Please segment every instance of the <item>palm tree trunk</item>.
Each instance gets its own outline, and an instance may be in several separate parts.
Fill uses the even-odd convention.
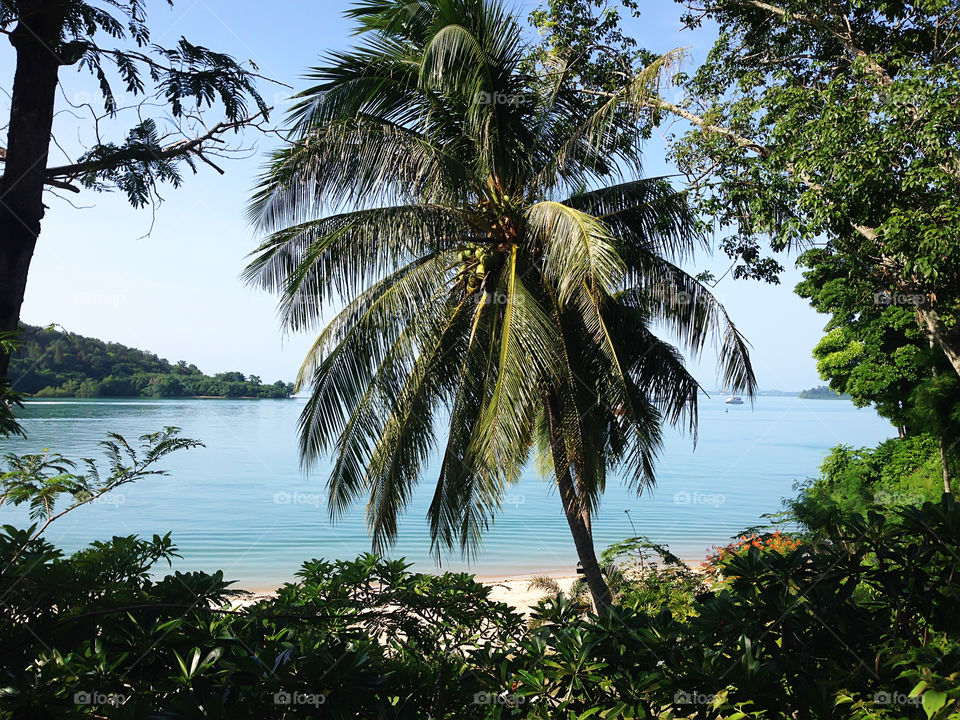
[[[559,492],[565,515],[572,535],[584,576],[591,593],[597,614],[606,613],[612,606],[611,594],[602,573],[595,551],[589,510],[583,506],[574,486],[571,470],[559,424],[559,411],[554,398],[548,393],[545,399],[546,410],[549,426],[551,446]]]
[[[588,528],[587,521],[582,512],[578,512],[579,501],[573,492],[573,484],[569,468],[564,472],[557,473],[558,485],[566,516],[574,541],[580,563],[598,614],[602,614],[612,607],[611,594],[604,578],[596,554],[592,534]]]
[[[30,265],[44,213],[43,196],[58,77],[61,60],[54,51],[60,40],[64,3],[39,2],[33,4],[30,11],[24,12],[9,38],[16,52],[16,68],[11,97],[11,109],[3,176],[0,180],[0,332],[17,330]],[[9,358],[0,350],[0,378],[7,376]]]

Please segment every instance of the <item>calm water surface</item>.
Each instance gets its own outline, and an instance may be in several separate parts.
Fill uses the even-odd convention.
[[[62,400],[30,402],[23,414],[28,440],[1,441],[3,452],[34,453],[48,447],[68,457],[100,457],[97,443],[111,430],[131,439],[171,424],[181,427],[185,436],[202,440],[207,447],[171,455],[162,466],[171,474],[120,488],[109,502],[86,506],[53,523],[47,539],[69,550],[115,535],[163,533],[170,530],[182,556],[175,569],[219,569],[248,588],[267,588],[289,579],[302,561],[314,557],[349,558],[370,549],[362,502],[334,525],[328,520],[322,468],[306,479],[299,470],[295,428],[304,400]],[[813,476],[829,448],[841,443],[857,446],[872,445],[895,434],[889,424],[869,409],[860,410],[844,400],[807,401],[796,398],[759,398],[755,405],[727,406],[717,397],[701,400],[700,440],[695,450],[689,438],[669,431],[659,464],[658,486],[639,497],[619,483],[610,483],[594,526],[598,548],[632,534],[631,517],[638,533],[669,545],[677,555],[700,559],[709,547],[724,543],[743,528],[757,524],[762,513],[776,512],[796,481]],[[577,560],[556,492],[531,469],[511,492],[478,557],[469,564],[457,556],[443,559],[443,569],[467,569],[487,577],[573,570]],[[421,570],[434,569],[425,517],[434,474],[428,473],[407,512],[392,556],[405,557]],[[25,523],[26,512],[2,506],[0,523]]]

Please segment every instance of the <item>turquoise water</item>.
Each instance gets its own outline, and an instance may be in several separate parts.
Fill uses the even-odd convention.
[[[295,425],[304,400],[62,400],[30,402],[23,414],[28,440],[3,441],[3,452],[27,453],[50,448],[68,457],[100,457],[96,444],[110,430],[131,439],[171,424],[181,427],[185,436],[202,440],[207,446],[169,457],[162,466],[171,474],[120,488],[109,502],[86,506],[53,523],[47,539],[69,550],[115,535],[164,533],[170,529],[183,557],[175,569],[223,569],[226,576],[249,588],[268,588],[289,579],[302,561],[314,557],[349,558],[370,549],[362,502],[336,524],[329,523],[325,502],[323,471],[306,478],[299,471]],[[758,523],[761,514],[780,510],[782,498],[791,496],[794,482],[813,476],[828,449],[837,444],[872,445],[895,434],[888,422],[843,400],[806,401],[795,398],[759,398],[754,406],[726,406],[721,398],[702,399],[699,442],[695,450],[690,439],[669,431],[659,464],[658,486],[639,497],[618,483],[610,483],[594,527],[598,547],[632,535],[631,518],[638,533],[669,545],[674,552],[686,558],[702,558],[707,549]],[[443,569],[468,569],[485,577],[574,571],[576,556],[556,492],[531,470],[511,492],[478,557],[469,565],[457,556],[444,558]],[[422,570],[433,570],[425,513],[431,495],[429,474],[407,511],[393,556],[404,556]],[[2,506],[0,523],[24,523],[26,512]]]

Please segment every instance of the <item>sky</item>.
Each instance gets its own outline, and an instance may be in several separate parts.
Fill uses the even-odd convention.
[[[162,187],[163,202],[155,211],[131,209],[123,196],[85,192],[67,202],[51,195],[30,276],[21,319],[35,325],[56,324],[76,333],[155,352],[170,361],[185,360],[210,373],[233,370],[260,376],[264,381],[293,380],[313,336],[284,334],[277,319],[275,297],[243,285],[239,276],[258,239],[244,218],[244,208],[272,140],[251,132],[241,139],[249,151],[241,158],[223,162],[224,176],[203,165],[197,175],[187,175],[181,188]],[[164,0],[148,2],[153,41],[170,47],[183,35],[191,41],[257,64],[261,74],[302,90],[304,74],[327,51],[345,48],[352,43],[350,23],[341,16],[350,0],[178,0],[171,9]],[[714,291],[753,347],[753,361],[761,389],[797,390],[820,384],[811,350],[820,338],[826,321],[791,291],[800,278],[791,256],[780,259],[787,268],[779,287],[725,278]],[[694,33],[680,30],[681,5],[667,0],[646,0],[642,17],[628,26],[641,45],[658,52],[688,48],[688,71],[705,57],[712,39],[710,28]],[[61,73],[61,99],[97,98],[96,79],[69,67]],[[80,124],[63,101],[54,129],[58,140],[68,149],[80,142]],[[12,48],[0,41],[0,113],[8,113],[13,67]],[[676,171],[666,163],[664,141],[655,138],[646,150],[646,175],[664,175]],[[690,361],[702,385],[712,389],[717,383],[709,347],[703,359]],[[689,269],[723,273],[730,263],[721,254],[699,257]],[[291,91],[280,85],[260,84],[267,102],[283,109]],[[510,4],[523,19],[536,4],[535,0],[522,0]]]

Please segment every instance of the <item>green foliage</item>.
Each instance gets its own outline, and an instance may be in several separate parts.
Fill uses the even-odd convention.
[[[214,376],[204,375],[196,366],[182,361],[174,365],[150,353],[54,329],[22,326],[20,349],[11,356],[10,375],[16,378],[18,391],[41,398],[58,397],[233,397],[286,398],[293,392],[292,384],[279,381],[271,385],[263,385],[259,378],[247,378],[240,372],[220,373]]]
[[[37,39],[55,53],[63,66],[74,66],[93,77],[103,106],[95,111],[91,102],[73,107],[78,118],[90,111],[90,124],[98,128],[89,147],[73,164],[48,169],[48,178],[77,191],[75,183],[97,191],[116,189],[124,193],[132,206],[141,207],[155,198],[157,185],[166,182],[179,187],[184,166],[195,172],[198,161],[224,155],[222,135],[250,124],[253,116],[268,116],[269,109],[255,87],[256,67],[180,38],[174,47],[164,47],[152,41],[144,0],[111,0],[105,4],[76,0],[48,3],[14,0],[0,6],[0,28],[7,36],[17,32],[44,33]],[[110,142],[104,135],[104,116],[122,129],[122,117],[129,114],[132,125],[120,142]],[[223,106],[223,123],[203,122],[205,112],[216,104]],[[118,100],[115,87],[120,84],[123,93],[140,101]],[[169,143],[172,136],[187,138],[184,142]],[[14,106],[14,112],[38,109]],[[166,112],[153,112],[154,106],[164,108]]]
[[[623,608],[603,617],[583,614],[583,607],[561,595],[540,602],[530,627],[466,575],[412,575],[404,563],[365,556],[353,561],[311,561],[274,597],[231,609],[225,604],[238,595],[218,572],[156,576],[155,567],[176,554],[169,537],[116,537],[68,557],[39,539],[0,577],[5,599],[0,635],[0,666],[7,690],[0,696],[0,712],[11,718],[97,717],[337,718],[524,718],[544,720],[560,717],[757,719],[924,718],[956,718],[960,629],[955,610],[960,514],[954,505],[930,505],[893,514],[847,519],[821,540],[789,552],[762,555],[756,550],[728,557],[722,565],[723,583],[689,598],[690,613],[680,618],[664,607]],[[23,542],[22,532],[6,526],[0,534],[0,557]]]
[[[694,598],[708,589],[703,574],[690,568],[664,545],[658,544],[645,537],[634,537],[611,545],[601,555],[600,561],[605,570],[617,606],[653,615],[665,610],[681,621],[693,613]]]
[[[489,590],[462,573],[428,576],[410,573],[405,563],[365,556],[353,561],[304,563],[296,582],[282,586],[275,597],[239,607],[228,603],[242,593],[232,589],[221,573],[177,573],[159,578],[156,565],[176,555],[168,535],[149,541],[117,536],[67,558],[41,539],[32,541],[23,555],[0,576],[4,602],[0,627],[0,668],[6,689],[0,696],[0,715],[13,718],[246,718],[337,717],[376,718],[483,718],[490,708],[473,700],[496,692],[499,665],[506,662],[505,646],[523,632],[522,618],[489,599]],[[24,541],[21,532],[6,526],[0,533],[0,558]]]
[[[838,515],[853,514],[865,514],[872,509],[918,505],[939,500],[943,489],[941,460],[938,440],[928,435],[916,435],[885,441],[875,448],[854,449],[843,445],[835,447],[823,462],[820,475],[816,480],[803,486],[798,497],[789,504],[792,512],[801,523],[812,530],[822,529]]]
[[[820,386],[799,392],[798,397],[802,399],[849,399],[849,396],[840,394],[826,386]]]
[[[0,378],[0,437],[5,437],[13,435],[20,435],[25,437],[25,432],[15,417],[15,409],[23,407],[21,395],[13,389],[11,383],[7,378]],[[17,347],[16,333],[0,333],[0,354],[11,355]]]
[[[943,353],[917,325],[917,309],[923,302],[922,295],[888,292],[873,294],[873,304],[865,307],[864,297],[871,294],[871,281],[863,275],[861,268],[848,262],[838,263],[835,254],[817,248],[802,255],[799,262],[806,267],[803,281],[797,287],[797,293],[807,298],[818,312],[830,315],[826,334],[814,350],[820,376],[828,380],[833,391],[846,394],[860,407],[873,405],[879,414],[891,420],[903,435],[925,433],[937,438],[944,450],[939,465],[955,466],[960,444],[960,379]]]
[[[513,661],[516,707],[510,718],[693,718],[715,720],[735,718],[897,718],[955,718],[960,697],[960,627],[955,610],[957,548],[960,543],[960,512],[952,502],[840,520],[826,536],[783,552],[761,554],[759,548],[731,555],[722,562],[723,582],[690,599],[690,614],[683,620],[666,610],[619,608],[613,616],[580,618],[578,609],[562,596],[542,602],[534,616],[537,627],[525,636]]]
[[[825,239],[817,260],[830,266],[836,275],[850,276],[859,291],[855,311],[871,313],[878,293],[908,298],[909,307],[948,356],[959,347],[960,269],[958,211],[960,106],[954,101],[960,78],[958,46],[943,37],[941,29],[960,20],[960,9],[955,2],[890,3],[886,2],[833,3],[826,0],[784,0],[772,3],[706,0],[687,4],[686,25],[717,24],[719,36],[706,61],[684,84],[688,96],[682,104],[696,112],[696,125],[673,146],[675,159],[694,181],[701,209],[733,234],[729,244],[735,257],[742,246],[743,271],[749,275],[758,253],[757,237],[769,236],[773,250],[811,246],[815,239]],[[960,373],[960,361],[953,357],[954,370]]]
[[[405,563],[368,555],[349,561],[311,560],[273,596],[251,602],[218,572],[160,574],[161,565],[178,555],[169,534],[146,540],[118,535],[67,557],[31,529],[0,528],[0,679],[0,715],[16,720],[55,718],[320,718],[516,720],[668,718],[786,720],[795,719],[955,720],[960,714],[960,617],[956,612],[960,558],[960,509],[949,497],[940,503],[837,517],[801,543],[779,543],[777,553],[749,545],[712,559],[712,584],[686,568],[666,548],[638,536],[613,545],[602,557],[621,603],[599,617],[563,594],[541,601],[527,624],[466,574],[412,574]],[[20,501],[42,506],[53,490],[73,495],[71,462],[27,457],[9,460],[22,477],[40,478],[13,486]],[[114,478],[185,443],[170,430],[147,438],[141,461],[121,459],[127,445],[115,437],[107,444]],[[903,474],[911,460],[898,455],[881,467]],[[838,455],[829,461],[830,472],[839,473],[849,459]]]
[[[489,591],[464,573],[429,576],[409,573],[406,563],[367,556],[349,562],[310,561],[272,597],[242,606],[228,606],[244,593],[230,588],[222,573],[180,572],[160,578],[160,564],[178,556],[169,534],[146,541],[133,536],[113,537],[67,557],[41,537],[52,521],[131,481],[164,474],[153,466],[170,453],[199,445],[171,428],[143,437],[139,451],[115,434],[103,443],[110,471],[102,473],[91,459],[77,463],[55,454],[8,456],[1,501],[29,504],[33,518],[46,521],[26,529],[4,526],[0,531],[0,674],[0,716],[12,718],[94,717],[129,718],[152,717],[285,718],[305,712],[334,717],[411,718],[425,712],[452,718],[453,708],[464,708],[493,682],[506,646],[523,632],[522,618],[489,598]],[[472,716],[482,717],[486,708],[478,704]],[[88,468],[83,476],[74,471],[81,463]],[[67,507],[56,507],[65,496]]]
[[[958,430],[950,427],[950,416],[960,411],[960,394],[952,393],[953,402],[948,407],[931,395],[948,398],[956,376],[940,349],[931,347],[930,341],[917,325],[916,309],[921,297],[904,293],[875,293],[869,278],[864,277],[859,266],[838,262],[834,254],[817,248],[802,255],[798,263],[805,267],[804,279],[796,288],[797,294],[808,299],[816,310],[830,317],[826,327],[827,333],[814,350],[819,372],[835,391],[849,395],[858,406],[874,405],[879,413],[907,431],[943,433],[948,445]]]
[[[530,14],[530,22],[544,38],[534,56],[544,62],[551,57],[579,57],[572,71],[578,74],[579,84],[589,89],[615,91],[622,83],[625,68],[644,67],[655,59],[639,48],[636,40],[624,34],[621,28],[622,12],[634,17],[639,17],[638,3],[634,0],[627,0],[617,5],[607,5],[600,0],[588,0],[581,2],[574,0],[549,0]]]

